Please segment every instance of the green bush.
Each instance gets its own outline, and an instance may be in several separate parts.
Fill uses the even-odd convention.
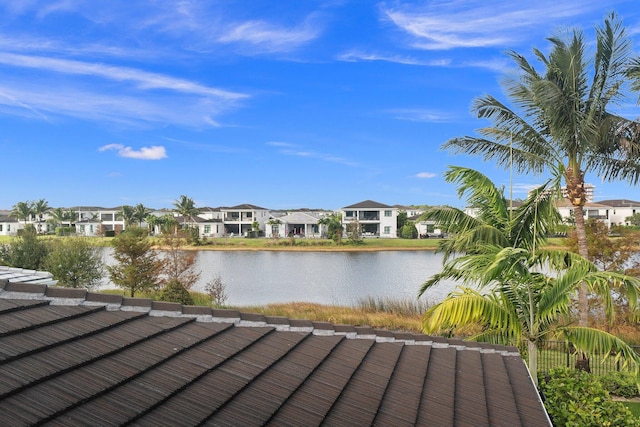
[[[611,372],[600,377],[600,380],[604,388],[611,394],[622,397],[631,398],[638,396],[639,392],[635,377],[634,375],[628,372]]]
[[[179,281],[175,280],[170,280],[161,292],[159,296],[159,300],[163,301],[180,303],[184,305],[194,305],[193,299],[187,290]]]
[[[583,371],[564,368],[551,370],[547,375],[541,374],[539,380],[540,389],[545,398],[545,406],[554,424],[558,426],[578,427],[623,426],[640,426],[640,419],[635,418],[624,404],[613,401],[597,377]]]

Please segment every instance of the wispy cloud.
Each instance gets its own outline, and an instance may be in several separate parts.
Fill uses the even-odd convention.
[[[548,28],[551,23],[557,20],[578,16],[596,7],[583,1],[560,1],[543,0],[527,5],[517,2],[501,0],[501,1],[486,2],[478,0],[456,0],[452,1],[436,0],[417,6],[413,3],[403,3],[393,7],[382,7],[381,12],[383,18],[387,20],[412,37],[411,45],[415,48],[430,50],[442,50],[456,48],[508,46],[526,38],[531,30],[537,31],[541,27]]]
[[[307,150],[294,144],[282,142],[268,142],[267,145],[278,147],[278,152],[283,155],[300,157],[316,159],[328,162],[341,164],[352,167],[360,167],[361,165],[348,159],[330,154],[317,152],[312,150]]]
[[[396,63],[407,65],[428,66],[436,67],[443,66],[451,65],[451,60],[446,58],[427,60],[422,60],[409,56],[391,55],[387,55],[372,53],[368,53],[357,51],[349,51],[338,56],[338,60],[348,62],[371,61],[378,61]]]
[[[279,26],[269,22],[259,20],[240,22],[227,25],[225,31],[217,37],[217,41],[226,44],[239,44],[253,47],[268,52],[288,52],[296,49],[317,38],[321,33],[320,26],[316,24],[314,19],[309,18],[301,24],[290,28]]]
[[[443,123],[452,121],[456,119],[449,114],[440,111],[425,109],[393,109],[386,112],[395,118],[395,119],[408,121],[430,123]]]
[[[138,151],[132,148],[121,144],[108,144],[99,148],[99,152],[110,151],[112,150],[117,152],[118,156],[128,158],[144,160],[159,160],[167,157],[165,147],[161,146],[141,147]]]
[[[428,179],[436,177],[437,175],[436,173],[428,172],[420,172],[415,175],[416,178],[424,179]]]

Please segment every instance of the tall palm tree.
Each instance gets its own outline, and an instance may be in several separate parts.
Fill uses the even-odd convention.
[[[133,219],[137,221],[138,222],[138,226],[142,226],[143,221],[144,222],[151,210],[147,208],[141,203],[138,203],[134,208],[134,210]]]
[[[193,199],[188,197],[185,195],[181,195],[179,199],[174,202],[175,211],[183,217],[183,227],[186,222],[186,218],[189,218],[191,224],[194,220],[193,217],[199,214],[200,210],[195,207],[195,203]]]
[[[19,221],[22,220],[26,223],[25,224],[29,222],[33,213],[33,207],[31,202],[18,202],[12,208],[11,215]]]
[[[597,329],[573,325],[571,315],[572,295],[583,282],[593,291],[606,296],[604,300],[607,314],[613,320],[614,306],[609,287],[614,284],[627,291],[630,305],[635,309],[640,289],[640,280],[616,273],[598,271],[595,265],[578,255],[567,251],[538,250],[535,254],[526,249],[509,247],[502,248],[484,244],[481,252],[460,257],[448,262],[448,275],[468,284],[475,284],[480,290],[462,286],[427,311],[423,319],[424,332],[431,334],[474,325],[480,327],[480,332],[469,339],[511,345],[526,344],[529,370],[537,385],[537,345],[540,341],[561,338],[573,343],[576,348],[587,354],[599,354],[607,357],[613,353],[616,359],[633,365],[640,385],[640,356],[627,344],[613,335]]]
[[[32,204],[33,214],[35,215],[38,222],[42,222],[44,214],[50,212],[51,208],[48,204],[48,202],[44,199],[40,199]]]
[[[623,97],[622,88],[633,65],[640,64],[630,53],[630,41],[619,19],[612,13],[596,31],[596,47],[593,59],[588,60],[585,54],[587,45],[580,30],[574,30],[568,40],[557,37],[550,37],[551,49],[548,56],[534,48],[534,55],[541,63],[544,71],[540,73],[523,56],[515,52],[508,53],[521,72],[520,80],[507,80],[505,86],[509,98],[518,111],[511,109],[489,94],[474,101],[472,111],[480,118],[492,120],[492,125],[479,130],[480,137],[466,136],[449,140],[443,147],[458,152],[479,155],[486,160],[495,160],[500,166],[512,167],[519,172],[538,173],[548,170],[555,176],[565,178],[566,194],[574,209],[580,256],[588,256],[583,207],[586,201],[584,186],[586,173],[592,172],[604,180],[625,180],[635,185],[640,178],[640,122],[626,119],[611,112],[609,107]],[[588,326],[587,284],[579,288],[580,325]]]
[[[125,228],[130,226],[135,220],[135,211],[133,207],[128,205],[123,205],[118,215],[124,222]]]

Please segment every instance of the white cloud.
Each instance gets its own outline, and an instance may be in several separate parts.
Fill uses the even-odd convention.
[[[484,2],[479,0],[429,1],[423,6],[417,6],[413,3],[400,4],[392,8],[381,8],[382,18],[389,21],[413,38],[412,47],[429,50],[442,50],[456,48],[507,46],[527,37],[530,30],[547,29],[555,21],[580,15],[598,6],[596,4],[590,5],[586,2],[541,0],[524,6],[521,2],[505,1]]]
[[[121,144],[108,144],[99,148],[100,153],[101,152],[113,150],[118,152],[116,153],[121,157],[145,160],[159,160],[167,157],[165,147],[161,146],[142,147],[138,150],[135,150],[130,147],[125,146]]]
[[[368,53],[356,51],[350,51],[338,56],[338,60],[347,62],[370,61],[378,61],[396,63],[407,65],[428,66],[432,66],[437,67],[450,65],[451,61],[452,60],[444,58],[425,61],[409,56],[391,55],[387,55],[372,53]]]
[[[414,175],[418,178],[424,179],[428,179],[433,178],[437,176],[437,174],[429,172],[421,172]]]
[[[434,110],[422,109],[396,109],[387,111],[396,119],[408,121],[430,123],[440,123],[452,121],[454,118],[449,114]]]
[[[348,159],[330,154],[307,150],[299,148],[294,144],[282,142],[268,142],[267,145],[281,148],[277,151],[283,155],[318,159],[328,162],[341,164],[352,167],[360,167],[361,165]]]

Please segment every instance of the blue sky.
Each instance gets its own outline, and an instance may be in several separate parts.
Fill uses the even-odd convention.
[[[488,93],[505,100],[499,81],[513,69],[504,52],[513,49],[530,57],[533,46],[547,52],[546,37],[579,26],[592,41],[594,28],[614,9],[620,16],[640,51],[640,12],[635,1],[397,1],[381,2],[358,0],[279,1],[0,0],[0,153],[3,180],[0,209],[9,209],[19,201],[46,199],[51,206],[94,205],[106,207],[140,203],[153,208],[169,207],[182,193],[194,199],[197,206],[231,206],[247,202],[276,210],[303,207],[337,209],[369,198],[387,204],[461,205],[453,188],[441,179],[448,165],[476,167],[500,184],[508,185],[508,173],[480,159],[441,151],[440,145],[452,137],[470,135],[486,123],[472,117],[469,111],[474,98]],[[623,183],[606,184],[589,175],[586,181],[596,184],[596,199],[623,198],[640,199],[640,191]],[[519,176],[515,178],[515,197],[525,196],[527,187],[542,181],[543,177]],[[628,118],[640,116],[635,95],[618,107]]]

